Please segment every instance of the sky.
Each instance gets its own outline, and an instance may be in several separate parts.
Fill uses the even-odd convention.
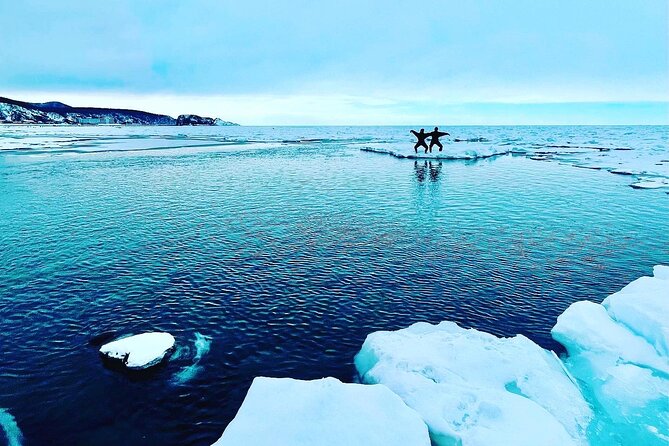
[[[138,0],[74,1],[0,0],[0,96],[35,102],[58,100],[72,105],[133,108],[172,115],[192,113],[253,125],[487,124],[669,124],[669,2],[665,0],[510,0],[316,1]]]

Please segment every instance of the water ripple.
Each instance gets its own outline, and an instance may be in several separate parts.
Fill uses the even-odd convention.
[[[16,162],[0,156],[0,360],[0,407],[8,407],[30,444],[211,444],[234,416],[254,375],[287,376],[309,379],[331,375],[346,381],[355,379],[351,361],[369,331],[401,328],[417,321],[453,321],[504,336],[522,333],[547,348],[558,348],[548,333],[556,318],[572,301],[587,299],[598,301],[659,263],[668,263],[669,208],[665,193],[627,189],[625,177],[509,156],[477,162],[443,162],[419,176],[413,162],[363,153],[345,141],[306,142],[317,130],[280,130],[273,139],[299,141],[224,151],[94,154]],[[130,377],[102,367],[94,340],[107,332],[136,333],[159,329],[174,334],[182,353],[147,377]],[[198,355],[193,343],[196,331],[212,340],[210,353]],[[186,381],[170,386],[174,375],[193,365]],[[362,129],[360,137],[382,140],[372,129]],[[77,144],[97,144],[95,138]]]

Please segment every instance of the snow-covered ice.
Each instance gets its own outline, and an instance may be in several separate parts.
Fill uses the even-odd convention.
[[[561,360],[553,353],[541,348],[525,337],[501,338],[472,329],[466,330],[451,322],[436,324],[419,323],[395,332],[382,331],[369,334],[354,361],[363,382],[384,384],[420,413],[429,428],[433,444],[490,445],[582,444],[597,445],[620,444],[669,445],[669,266],[655,266],[653,277],[641,277],[605,299],[601,304],[585,301],[573,303],[559,318],[552,332],[553,337],[567,348],[568,356]]]
[[[417,413],[405,405],[399,397],[382,385],[345,384],[334,378],[304,381],[287,378],[256,377],[242,405],[233,421],[229,425],[215,446],[268,446],[272,445],[291,446],[430,446],[427,428]]]
[[[419,412],[429,427],[433,443],[437,445],[536,445],[539,437],[544,445],[586,444],[586,430],[593,415],[589,406],[557,357],[521,335],[511,338],[500,338],[472,329],[464,329],[451,322],[443,322],[437,325],[418,323],[404,329],[392,332],[382,331],[369,334],[355,360],[355,365],[364,383],[383,383],[400,396],[411,407]]]
[[[624,324],[633,331],[646,338],[657,350],[665,358],[669,357],[669,267],[659,265],[654,267],[653,277],[642,277],[632,282],[619,291],[606,298],[602,303],[612,318]]]
[[[162,332],[152,332],[126,337],[103,345],[99,350],[101,354],[108,358],[122,361],[125,366],[129,369],[145,369],[160,363],[169,351],[174,347],[175,339],[171,334]]]
[[[413,149],[414,138],[407,134],[395,135],[386,141],[366,143],[361,150],[369,152],[384,153],[398,158],[421,159],[479,159],[505,154],[523,155],[532,160],[554,162],[631,176],[630,186],[640,189],[669,188],[669,139],[666,126],[644,127],[586,127],[563,127],[525,128],[519,127],[455,128],[451,129],[452,138],[443,138],[444,150],[426,154],[421,150],[416,154]]]
[[[552,331],[552,336],[566,347],[569,355],[564,361],[568,369],[582,383],[598,415],[591,444],[606,444],[612,437],[621,444],[667,445],[669,439],[669,266],[655,266],[653,277],[641,277],[605,299],[601,305],[590,302],[575,302],[559,318]]]
[[[424,149],[419,148],[417,153],[412,150],[407,150],[407,144],[394,144],[390,143],[376,144],[366,144],[361,150],[367,152],[377,153],[390,155],[397,158],[436,160],[469,160],[487,158],[510,153],[510,147],[506,146],[495,146],[488,143],[476,141],[474,142],[444,143],[444,150],[440,152],[436,146],[431,153],[424,153]]]
[[[629,185],[633,188],[640,189],[650,189],[669,188],[669,178],[655,177],[638,177],[638,181]]]

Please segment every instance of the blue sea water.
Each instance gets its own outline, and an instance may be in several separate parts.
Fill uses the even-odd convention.
[[[561,351],[549,334],[558,315],[577,299],[598,301],[661,263],[669,264],[669,197],[665,191],[630,189],[631,178],[598,170],[573,168],[577,161],[546,162],[511,154],[478,160],[414,161],[359,150],[369,144],[413,147],[406,128],[361,127],[260,128],[0,127],[0,405],[17,421],[27,444],[98,445],[208,445],[219,437],[238,409],[253,378],[258,375],[310,379],[329,376],[355,381],[352,361],[368,332],[401,328],[418,321],[437,322],[447,320],[503,336],[522,333],[544,347]],[[621,147],[669,159],[665,127],[465,127],[447,129],[452,135],[523,147],[576,145]],[[120,335],[153,330],[169,331],[177,338],[177,349],[170,362],[146,376],[129,376],[104,367],[90,339],[110,330]]]

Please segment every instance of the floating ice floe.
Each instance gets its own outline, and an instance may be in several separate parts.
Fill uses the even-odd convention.
[[[421,148],[415,153],[407,150],[405,145],[395,145],[386,143],[382,144],[370,144],[360,149],[362,151],[374,153],[385,154],[402,159],[449,160],[470,160],[487,158],[495,156],[504,155],[510,153],[510,146],[500,146],[496,147],[488,143],[474,142],[460,142],[451,144],[447,143],[444,144],[444,150],[440,151],[435,147],[431,153],[424,153]]]
[[[345,384],[334,378],[327,378],[311,381],[304,381],[287,378],[271,378],[259,377],[254,380],[242,405],[233,421],[229,424],[222,436],[214,445],[219,446],[277,445],[286,446],[430,446],[427,428],[417,413],[405,405],[400,398],[384,386],[378,385]]]
[[[637,182],[630,184],[631,187],[637,189],[650,189],[669,188],[669,178],[649,177],[639,177]]]
[[[552,331],[552,336],[566,347],[569,355],[565,360],[567,368],[582,383],[598,415],[595,425],[592,444],[606,444],[610,441],[619,444],[669,445],[669,266],[655,266],[653,277],[641,277],[605,299],[601,305],[589,302],[575,302],[561,315]]]
[[[4,431],[7,441],[7,446],[21,446],[23,443],[23,436],[14,417],[9,413],[6,409],[0,408],[0,428]]]
[[[119,360],[129,369],[138,370],[147,368],[159,364],[174,346],[175,340],[171,334],[160,332],[152,332],[126,337],[103,345],[99,350],[102,355],[110,359]]]
[[[355,358],[355,365],[364,383],[383,383],[403,399],[406,404],[417,411],[428,425],[433,444],[440,446],[447,445],[571,445],[586,444],[586,430],[593,415],[589,406],[557,357],[551,352],[543,349],[521,335],[511,338],[500,338],[472,329],[464,329],[451,322],[443,322],[437,325],[418,323],[404,329],[392,332],[382,331],[370,334]]]

